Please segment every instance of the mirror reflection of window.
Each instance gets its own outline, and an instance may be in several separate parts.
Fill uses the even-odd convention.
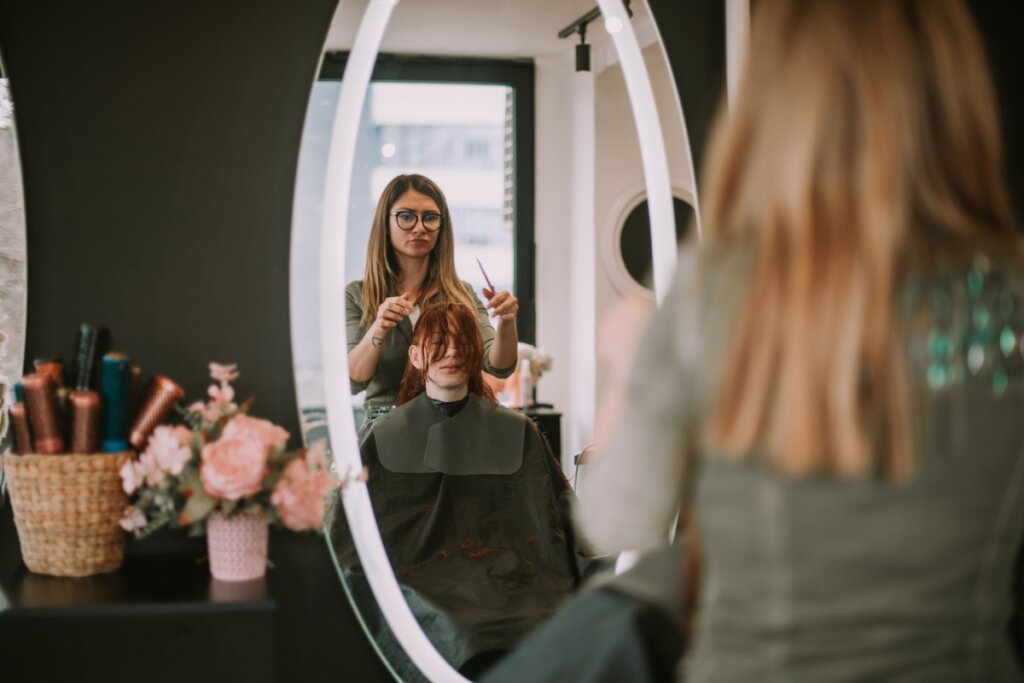
[[[387,183],[399,173],[419,173],[433,179],[444,191],[452,214],[457,272],[479,293],[485,284],[475,259],[481,260],[497,290],[512,289],[514,260],[512,142],[512,88],[500,85],[435,83],[381,82],[371,84],[359,134],[355,163],[356,175],[349,218],[347,272],[354,278],[363,272],[369,230],[378,198]]]
[[[350,280],[362,277],[372,219],[381,191],[394,176],[403,173],[421,173],[438,183],[445,193],[452,215],[457,272],[483,298],[484,277],[476,261],[482,263],[494,287],[524,294],[516,289],[516,137],[515,88],[505,84],[436,82],[388,80],[371,82],[360,121],[351,191],[345,265]],[[293,328],[307,333],[292,335],[298,397],[307,436],[325,427],[319,323],[320,229],[325,174],[331,126],[342,84],[338,80],[320,80],[314,84],[304,129],[297,180],[293,226],[291,264]],[[354,405],[361,405],[361,398],[355,396]]]

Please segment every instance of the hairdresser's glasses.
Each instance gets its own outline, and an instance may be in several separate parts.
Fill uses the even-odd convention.
[[[429,232],[435,232],[440,228],[443,222],[443,217],[440,213],[432,212],[427,212],[420,215],[413,211],[409,210],[400,210],[391,213],[395,217],[397,226],[404,231],[410,231],[414,229],[418,222],[422,223],[423,228]]]

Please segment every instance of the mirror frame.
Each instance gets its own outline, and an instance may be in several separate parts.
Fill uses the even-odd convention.
[[[331,135],[326,171],[321,240],[321,332],[328,427],[338,473],[346,484],[340,496],[356,549],[374,596],[391,630],[411,660],[430,681],[459,683],[465,681],[434,648],[418,624],[402,594],[387,555],[374,515],[366,483],[360,479],[363,468],[352,415],[347,356],[333,350],[347,348],[344,316],[346,273],[336,265],[345,262],[347,221],[358,124],[381,40],[393,11],[400,0],[370,0],[361,21],[345,71]],[[660,304],[669,289],[676,263],[675,224],[668,160],[653,90],[638,42],[622,0],[596,0],[604,18],[622,28],[610,35],[620,60],[639,140],[651,222],[652,263],[656,298]]]
[[[13,383],[20,380],[25,358],[27,311],[27,228],[25,212],[24,189],[13,101],[10,91],[10,81],[0,63],[0,78],[6,81],[0,88],[0,134],[8,140],[0,142],[8,149],[0,149],[0,177],[9,185],[12,204],[8,207],[10,220],[0,223],[0,256],[14,266],[14,272],[0,273],[0,280],[6,285],[0,289],[0,320],[7,320],[11,325],[0,330],[0,444],[10,441],[11,426],[8,420],[7,402],[13,395]],[[0,505],[3,501],[5,492],[2,462],[0,462]]]

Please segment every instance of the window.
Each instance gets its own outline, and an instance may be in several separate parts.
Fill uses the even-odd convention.
[[[345,266],[347,280],[362,278],[370,226],[378,198],[384,186],[398,173],[419,172],[435,180],[445,193],[452,214],[457,272],[480,296],[484,281],[475,259],[482,262],[496,288],[513,290],[520,302],[518,325],[521,340],[535,341],[534,261],[533,252],[534,67],[531,62],[387,56],[379,56],[368,92],[358,135],[350,204]],[[291,262],[293,347],[300,405],[316,405],[322,401],[319,320],[319,234],[329,138],[347,54],[333,53],[325,55],[319,80],[314,84],[302,139],[294,209]]]
[[[452,216],[457,272],[480,293],[485,282],[475,259],[483,263],[496,288],[514,290],[514,232],[512,194],[505,194],[505,182],[514,180],[512,165],[505,162],[505,140],[510,134],[512,89],[506,85],[398,82],[372,82],[361,123],[355,162],[355,177],[349,217],[347,272],[355,279],[365,266],[365,248],[378,199],[385,185],[398,173],[418,172],[436,181],[446,196]]]

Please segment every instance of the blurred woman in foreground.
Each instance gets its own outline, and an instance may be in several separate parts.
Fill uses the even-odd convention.
[[[687,657],[686,680],[986,680],[1022,680],[1006,630],[1014,607],[1012,581],[1024,523],[1024,374],[1024,271],[1002,169],[997,106],[980,39],[962,0],[761,0],[755,6],[749,55],[739,100],[714,133],[702,198],[706,243],[681,254],[676,285],[643,337],[622,420],[589,470],[578,511],[581,525],[594,544],[610,552],[661,545],[681,503],[693,504],[701,538],[704,565],[695,641]]]

